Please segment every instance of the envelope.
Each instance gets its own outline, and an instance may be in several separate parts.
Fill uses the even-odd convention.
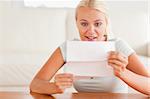
[[[115,51],[115,43],[113,42],[107,42],[97,41],[93,42],[85,41],[68,41],[66,46],[67,48],[66,57],[67,55],[66,60],[67,60],[65,64],[64,65],[64,72],[67,73],[72,73],[73,75],[80,76],[90,76],[94,77],[113,76],[113,70],[111,66],[109,66],[107,60],[109,50],[110,51]]]
[[[113,71],[112,67],[107,64],[107,61],[99,61],[95,62],[67,62],[64,66],[64,72],[66,73],[70,73],[74,75],[75,76],[84,76],[97,77],[112,76],[113,76]]]

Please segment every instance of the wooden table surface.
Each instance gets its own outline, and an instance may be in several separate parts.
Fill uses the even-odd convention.
[[[148,96],[140,94],[127,94],[111,93],[67,93],[61,94],[49,95],[45,95],[34,93],[30,93],[14,92],[0,92],[0,99],[149,99]]]

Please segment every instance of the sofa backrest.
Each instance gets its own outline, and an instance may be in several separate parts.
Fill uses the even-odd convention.
[[[26,8],[21,6],[17,7],[12,5],[13,2],[9,1],[0,1],[0,54],[0,86],[21,85],[28,85],[34,76],[38,71],[41,67],[47,60],[55,49],[61,44],[65,41],[66,37],[66,11],[67,13],[66,9],[62,9],[34,8]]]

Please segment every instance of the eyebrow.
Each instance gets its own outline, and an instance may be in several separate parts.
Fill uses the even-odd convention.
[[[104,20],[98,19],[93,22],[102,21]]]
[[[82,19],[79,21],[86,21],[88,20]]]
[[[94,20],[94,22],[100,21],[104,21],[100,19],[96,19],[98,20]],[[88,20],[82,19],[79,21],[86,21]]]

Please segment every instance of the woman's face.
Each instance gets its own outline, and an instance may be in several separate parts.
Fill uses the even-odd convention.
[[[97,10],[86,7],[80,7],[79,9],[78,7],[77,14],[77,20],[76,18],[77,25],[80,35],[81,40],[84,41],[103,41],[107,39],[104,36],[104,35],[106,32],[106,19],[105,15],[101,12]]]

